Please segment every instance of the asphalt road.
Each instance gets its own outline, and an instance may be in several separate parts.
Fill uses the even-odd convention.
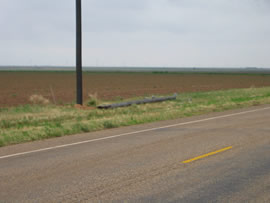
[[[72,136],[0,148],[0,202],[105,202],[109,201],[124,202],[270,202],[270,105],[218,113],[188,118],[122,128]]]

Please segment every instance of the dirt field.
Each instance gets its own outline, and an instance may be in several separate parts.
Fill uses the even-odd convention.
[[[187,92],[192,92],[216,90],[236,88],[244,88],[270,86],[270,75],[262,75],[204,74],[164,74],[142,73],[92,73],[88,72],[83,75],[85,100],[90,92],[92,94],[97,93],[99,98],[106,100],[110,100],[138,96],[165,94]],[[34,94],[40,94],[52,101],[53,101],[52,92],[54,93],[57,103],[70,103],[75,101],[75,73],[67,72],[0,72],[0,107],[14,106],[29,103],[29,97]]]

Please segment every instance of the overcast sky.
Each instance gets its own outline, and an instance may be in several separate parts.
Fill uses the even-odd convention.
[[[202,67],[270,67],[270,0],[82,0],[83,8],[83,66],[151,66]],[[75,65],[75,0],[1,0],[0,13],[0,65]]]

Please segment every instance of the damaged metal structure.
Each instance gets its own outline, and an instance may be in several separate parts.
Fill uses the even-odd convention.
[[[130,106],[135,104],[136,105],[140,104],[153,103],[166,101],[171,100],[176,100],[177,96],[177,94],[172,95],[174,96],[162,97],[158,97],[146,98],[141,100],[137,100],[125,102],[118,103],[112,104],[100,105],[99,104],[98,109],[111,109],[121,107],[125,107]]]

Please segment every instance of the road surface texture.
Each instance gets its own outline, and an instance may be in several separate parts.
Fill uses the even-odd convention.
[[[255,107],[175,120],[115,129],[48,140],[0,148],[0,202],[123,202],[270,202],[270,105]]]

